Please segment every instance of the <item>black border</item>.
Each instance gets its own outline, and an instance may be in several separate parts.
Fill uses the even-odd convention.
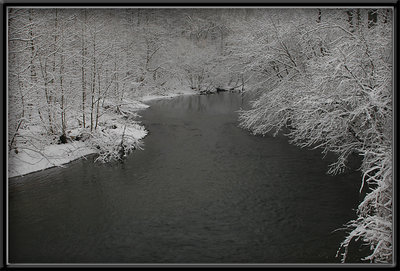
[[[271,7],[276,6],[283,7],[287,6],[291,8],[298,7],[305,7],[309,6],[322,7],[326,6],[339,7],[349,6],[366,7],[393,6],[397,5],[398,0],[365,1],[359,0],[326,0],[322,2],[317,0],[306,0],[302,1],[298,0],[246,0],[245,2],[224,0],[219,0],[215,1],[211,0],[194,0],[190,1],[184,0],[160,0],[117,0],[113,2],[106,0],[100,0],[100,2],[96,2],[95,0],[87,0],[83,1],[75,0],[43,0],[39,1],[19,0],[0,0],[4,6],[28,6],[37,7],[50,6],[54,7],[58,6],[91,7],[133,7],[131,8],[147,6],[148,7],[155,6],[155,8],[170,7],[191,7],[195,6],[212,8],[218,6],[227,8],[232,7],[252,7],[250,6]]]
[[[2,257],[0,263],[2,269],[6,264],[6,252],[7,248],[6,241],[7,237],[6,228],[6,223],[7,205],[6,200],[7,182],[8,182],[6,169],[7,167],[5,164],[7,160],[7,153],[4,147],[7,143],[5,137],[6,139],[7,127],[7,105],[6,107],[7,96],[5,75],[6,71],[6,48],[5,50],[6,39],[5,35],[6,31],[6,8],[2,3],[1,7],[2,21],[1,35],[3,38],[3,42],[1,43],[2,59],[3,65],[1,66],[0,79],[2,83],[3,89],[3,97],[2,95],[3,103],[3,110],[0,111],[3,130],[0,136],[2,144],[1,143],[0,149],[3,154],[2,158],[1,169],[4,176],[2,186],[0,186],[2,198],[1,205],[1,212],[2,222],[0,228],[2,233],[1,237],[2,245],[0,248],[0,250]]]
[[[357,0],[327,0],[323,2],[316,0],[307,0],[303,1],[289,0],[248,0],[244,3],[221,0],[217,1],[209,0],[191,1],[183,0],[165,1],[155,0],[119,0],[111,3],[103,0],[99,3],[94,0],[87,1],[71,0],[43,0],[34,2],[27,0],[0,0],[2,19],[1,35],[3,39],[1,46],[3,64],[1,68],[0,80],[3,84],[3,109],[0,114],[0,118],[3,122],[3,133],[1,133],[0,138],[3,143],[0,148],[3,153],[1,167],[4,176],[1,188],[2,201],[0,201],[2,221],[0,228],[2,232],[0,251],[1,256],[0,263],[1,270],[35,268],[97,268],[140,268],[147,267],[151,268],[158,267],[187,267],[191,268],[196,267],[208,268],[221,267],[241,268],[245,267],[250,268],[335,268],[373,268],[398,270],[398,254],[397,247],[398,235],[394,234],[393,252],[393,264],[373,264],[369,263],[361,264],[252,264],[147,264],[7,264],[7,234],[6,227],[8,181],[6,169],[7,155],[7,90],[6,74],[7,68],[6,36],[7,30],[7,7],[27,6],[32,7],[75,7],[79,8],[86,7],[91,8],[100,7],[119,8],[130,7],[135,8],[156,6],[154,8],[184,7],[191,8],[195,7],[210,8],[219,7],[223,8],[236,7],[282,7],[296,8],[303,7],[330,7],[334,8],[353,7],[378,7],[387,6],[393,8],[393,54],[393,149],[393,189],[394,193],[393,206],[393,214],[396,214],[397,208],[397,121],[397,63],[398,59],[397,48],[397,20],[399,13],[398,0],[365,1]],[[393,216],[393,232],[397,234],[397,215]]]

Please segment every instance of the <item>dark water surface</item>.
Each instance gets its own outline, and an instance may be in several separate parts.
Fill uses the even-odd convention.
[[[285,137],[254,136],[237,127],[237,111],[244,103],[240,94],[222,93],[208,96],[186,96],[152,102],[150,108],[142,112],[142,121],[150,132],[144,141],[144,150],[134,152],[123,164],[93,164],[93,158],[75,161],[62,168],[55,168],[9,180],[9,258],[11,263],[301,263],[340,262],[334,255],[346,233],[342,231],[333,232],[355,216],[355,209],[359,200],[360,174],[353,171],[337,176],[329,176],[324,173],[332,159],[322,159],[320,152],[301,149],[289,144]]]

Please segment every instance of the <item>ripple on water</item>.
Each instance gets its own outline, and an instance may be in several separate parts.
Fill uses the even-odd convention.
[[[142,111],[143,121],[150,133],[144,140],[146,149],[134,152],[123,164],[104,165],[94,164],[92,160],[78,160],[62,168],[53,169],[10,180],[10,262],[88,262],[153,263],[160,262],[221,263],[338,262],[334,255],[345,232],[332,232],[354,217],[358,199],[359,174],[351,172],[346,175],[328,176],[325,172],[330,161],[321,159],[322,155],[317,151],[309,151],[290,145],[284,137],[257,137],[237,127],[237,110],[243,106],[243,96],[231,93],[221,93],[213,96],[186,96],[164,101],[154,101],[149,109]]]

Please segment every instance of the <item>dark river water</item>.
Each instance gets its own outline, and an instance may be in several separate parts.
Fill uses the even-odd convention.
[[[207,96],[183,96],[168,100],[153,101],[150,108],[141,112],[142,122],[150,132],[144,140],[144,150],[136,151],[128,157],[124,163],[94,164],[93,157],[74,161],[63,168],[55,168],[9,180],[9,263],[335,263],[340,261],[335,255],[340,243],[347,234],[343,231],[334,231],[355,217],[355,210],[359,201],[360,173],[352,171],[336,176],[325,175],[333,157],[322,159],[321,151],[301,149],[289,144],[285,137],[253,136],[248,131],[238,128],[237,110],[246,105],[246,99],[239,94],[221,93]]]

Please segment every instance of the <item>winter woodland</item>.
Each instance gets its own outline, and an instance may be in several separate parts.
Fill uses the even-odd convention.
[[[60,165],[89,153],[97,153],[99,162],[118,160],[140,146],[140,140],[148,133],[140,123],[138,110],[147,106],[142,103],[146,97],[176,95],[187,93],[211,93],[220,88],[249,93],[255,97],[250,110],[240,112],[239,118],[242,127],[256,134],[279,133],[284,132],[292,143],[300,147],[321,149],[322,157],[329,152],[337,154],[337,161],[327,169],[328,174],[339,174],[346,170],[348,157],[353,154],[362,156],[360,191],[368,191],[358,207],[357,219],[347,224],[348,236],[338,247],[338,256],[345,262],[350,242],[360,239],[371,248],[371,254],[362,260],[379,263],[392,263],[393,236],[392,231],[392,193],[393,91],[392,87],[393,57],[392,38],[393,32],[392,9],[316,9],[106,9],[8,8],[8,144],[9,174],[15,176],[53,165]]]

